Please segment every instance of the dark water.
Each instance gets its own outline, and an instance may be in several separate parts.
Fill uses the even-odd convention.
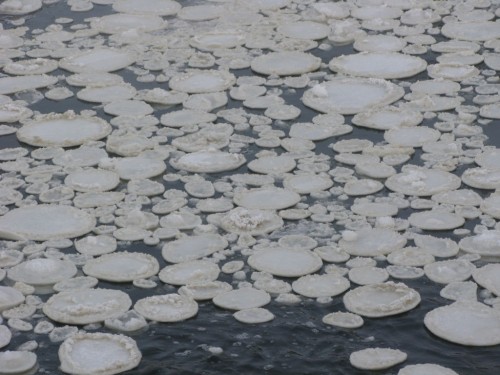
[[[248,325],[237,322],[228,311],[217,308],[210,302],[199,303],[199,315],[187,321],[173,324],[150,324],[148,330],[134,336],[143,355],[141,365],[127,374],[147,375],[160,374],[328,374],[332,375],[383,374],[395,374],[405,365],[421,363],[433,363],[448,367],[463,375],[500,375],[499,346],[474,348],[452,344],[434,336],[424,327],[423,318],[429,310],[451,303],[438,295],[442,287],[423,277],[417,280],[406,280],[406,284],[420,292],[423,301],[418,307],[406,313],[388,318],[375,319],[365,318],[365,326],[355,330],[336,328],[321,323],[322,317],[332,311],[345,311],[341,296],[334,297],[331,302],[323,304],[306,299],[298,305],[289,306],[271,302],[267,307],[276,317],[272,322],[256,325]],[[349,363],[349,353],[369,347],[382,347],[397,348],[409,354],[406,362],[389,370],[375,372],[356,370]],[[72,12],[63,0],[28,16],[26,24],[30,29],[46,27],[59,17],[71,17],[78,23],[89,17],[112,13],[109,6],[95,5],[92,11],[80,13]],[[40,367],[39,374],[58,374],[59,361],[57,357],[58,343],[52,343],[39,334],[17,332],[6,350],[12,350],[28,340],[37,340],[40,345],[36,351]],[[95,108],[101,118],[110,119],[102,110],[73,97],[60,102],[44,99],[30,107],[43,113]],[[134,302],[146,296],[174,292],[174,288],[161,284],[153,290],[141,290],[130,285],[100,282],[98,287],[119,289],[128,292]],[[303,106],[300,101],[303,91],[299,89],[283,95],[287,102],[303,110],[299,121],[310,121],[317,113]],[[341,139],[363,138],[378,142],[383,140],[383,131],[356,128]],[[138,243],[131,248],[120,246],[119,250],[148,252],[157,257],[162,267],[166,264],[160,253],[161,246],[151,247]],[[353,52],[351,45],[325,51],[316,50],[310,51],[328,62],[332,57]],[[500,144],[500,131],[496,122],[483,128],[489,139],[488,144]],[[137,82],[131,72],[124,70],[118,73],[138,89],[160,87],[156,83],[146,84]],[[315,152],[332,156],[331,168],[342,165],[333,161],[333,155],[328,146],[334,139],[317,142]],[[15,147],[19,145],[14,135],[0,137],[0,147]],[[215,356],[207,350],[208,346],[222,347],[223,353]],[[181,109],[181,106],[155,111],[157,117],[168,111]],[[416,152],[409,163],[420,164],[420,152]],[[248,159],[259,150],[255,147],[245,151]],[[413,210],[400,210],[400,217],[407,217]],[[435,54],[430,53],[424,57],[430,62],[435,62]],[[227,108],[238,107],[240,102],[230,100]],[[466,227],[472,229],[478,220],[468,220]],[[232,277],[221,274],[220,280],[232,282]],[[251,70],[241,70],[237,75],[252,75]],[[212,181],[218,180],[222,175],[205,176]],[[435,235],[453,237],[452,233],[435,233]],[[30,321],[35,325],[43,316],[39,316]],[[424,73],[411,79],[415,80],[426,78]],[[425,120],[430,127],[436,120]],[[377,195],[387,195],[390,191],[384,190]],[[69,74],[62,70],[51,74]],[[171,188],[179,188],[183,185],[171,184]],[[247,172],[246,165],[237,172]],[[387,266],[384,262],[378,262],[379,267]],[[294,223],[286,223],[292,231]],[[350,123],[351,116],[346,116],[346,123]],[[484,64],[479,64],[478,69],[485,69]],[[226,260],[241,259],[235,256]],[[337,230],[344,229],[331,224]],[[67,254],[75,249],[66,249]],[[283,131],[287,127],[277,126]],[[2,17],[8,21],[11,17]]]

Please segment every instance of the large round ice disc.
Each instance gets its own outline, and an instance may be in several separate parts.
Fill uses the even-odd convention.
[[[327,274],[319,275],[315,274],[313,275],[308,275],[300,277],[299,279],[293,282],[292,287],[295,292],[301,295],[312,298],[327,297],[332,297],[340,294],[346,291],[350,286],[350,282],[344,277],[332,274]]]
[[[176,14],[181,8],[181,6],[178,2],[170,0],[148,0],[146,3],[142,0],[118,0],[113,3],[113,9],[117,12],[132,14],[152,15],[167,16]]]
[[[290,190],[283,189],[272,187],[267,188],[261,188],[236,192],[233,198],[235,204],[250,209],[271,209],[278,210],[293,206],[300,201],[300,195]]]
[[[457,375],[459,374],[452,370],[439,365],[426,363],[427,364],[422,364],[408,365],[402,368],[398,373],[398,375]]]
[[[60,347],[58,353],[61,364],[61,370],[66,373],[73,374],[93,374],[110,375],[120,373],[136,367],[139,363],[142,356],[135,341],[131,338],[123,335],[117,335],[105,333],[92,333],[80,332],[66,339]]]
[[[167,262],[174,263],[180,263],[198,259],[208,256],[213,253],[222,250],[227,247],[228,243],[225,238],[217,234],[208,233],[195,236],[189,236],[181,238],[175,241],[169,242],[162,248],[162,256]]]
[[[364,77],[368,77],[388,79],[396,79],[410,77],[419,73],[425,70],[427,66],[426,61],[418,57],[399,53],[385,52],[367,52],[363,53],[353,54],[336,57],[330,61],[329,68],[334,71],[340,73]]]
[[[274,275],[284,277],[297,277],[309,274],[314,272],[321,268],[322,264],[321,258],[316,254],[310,251],[301,249],[276,247],[277,248],[271,248],[259,250],[248,258],[248,264],[253,268],[259,271],[268,272]]]
[[[97,48],[68,56],[60,60],[59,65],[61,68],[74,73],[99,72],[99,73],[116,71],[134,63],[136,58],[134,54],[129,51],[105,48]]]
[[[241,288],[218,294],[213,300],[215,305],[222,308],[232,310],[243,310],[253,308],[258,308],[268,304],[271,299],[270,295],[265,291],[253,288]]]
[[[392,190],[406,195],[427,196],[433,195],[445,191],[458,189],[461,184],[460,178],[451,173],[436,169],[414,168],[409,168],[398,174],[389,177],[386,181],[386,187]]]
[[[378,256],[388,254],[396,250],[403,248],[407,242],[406,238],[395,231],[391,229],[379,228],[374,228],[372,229],[364,229],[356,232],[351,236],[344,236],[339,242],[340,248],[348,253],[348,254],[356,256]]]
[[[481,21],[479,22],[448,22],[442,27],[441,32],[445,37],[452,39],[456,39],[468,41],[478,41],[476,42],[492,40],[500,38],[500,25],[498,22],[486,21]]]
[[[158,275],[161,281],[168,284],[175,285],[186,285],[194,283],[209,282],[214,281],[218,278],[220,271],[219,266],[207,260],[194,260],[191,261],[170,265],[162,269]]]
[[[258,73],[268,75],[278,75],[283,76],[298,75],[314,71],[320,67],[321,59],[311,54],[302,52],[292,51],[285,51],[281,52],[273,52],[256,57],[251,64],[251,69]]]
[[[193,71],[177,75],[171,78],[169,82],[170,89],[182,92],[191,93],[206,93],[222,91],[228,89],[235,83],[236,79],[234,75],[228,72],[213,70],[201,70],[197,71]]]
[[[18,92],[40,88],[49,86],[54,84],[58,82],[58,78],[54,76],[42,75],[32,75],[28,76],[4,77],[0,78],[0,95],[4,95],[11,94]]]
[[[188,297],[175,294],[167,294],[165,295],[156,295],[138,300],[134,307],[137,312],[147,319],[159,322],[175,322],[188,319],[196,315],[198,311],[198,304],[192,299]]]
[[[157,274],[159,270],[159,263],[153,256],[145,253],[129,252],[118,252],[107,254],[87,261],[83,268],[83,272],[87,275],[95,277],[102,280],[117,282],[129,282],[138,279],[145,279]]]
[[[478,302],[470,301],[460,301],[449,305],[437,308],[427,313],[424,319],[425,326],[433,333],[437,336],[445,340],[462,345],[473,346],[490,346],[500,344],[500,311]]]
[[[13,267],[8,270],[8,278],[13,281],[26,283],[34,286],[39,285],[51,285],[63,280],[69,279],[76,275],[77,269],[73,262],[68,260],[64,260],[45,258],[36,258],[21,263]]]
[[[414,227],[426,230],[445,230],[458,228],[464,224],[465,220],[462,216],[442,210],[429,210],[431,211],[416,212],[410,215],[408,219],[409,223]]]
[[[93,18],[90,24],[92,29],[104,34],[120,34],[131,30],[132,29],[141,32],[149,32],[163,29],[167,26],[167,22],[163,18],[156,15],[143,15],[135,14],[117,13],[115,14],[111,14],[100,17]]]
[[[95,218],[86,212],[70,206],[62,205],[37,205],[13,209],[0,218],[0,238],[17,240],[22,239],[41,241],[52,239],[71,238],[80,236],[89,232],[93,229],[96,223]]]
[[[119,290],[103,289],[80,289],[59,293],[54,295],[47,301],[43,307],[43,312],[51,319],[60,323],[69,324],[87,324],[100,322],[113,317],[119,316],[127,311],[133,303],[127,294]]]
[[[170,163],[174,168],[196,173],[215,173],[237,169],[247,161],[244,156],[240,154],[234,154],[220,151],[210,150],[208,151],[200,151],[183,155],[179,159],[170,161]]]
[[[382,79],[352,78],[335,78],[330,81],[319,84],[306,91],[301,99],[305,105],[318,111],[326,113],[330,112],[334,112],[342,114],[354,114],[365,111],[375,107],[379,107],[387,105],[396,101],[404,95],[404,89],[394,84]]]
[[[480,268],[474,270],[472,274],[475,281],[482,287],[487,289],[493,293],[498,296],[500,295],[500,264],[496,263],[492,263],[484,266]]]
[[[387,283],[362,286],[352,290],[346,293],[343,298],[344,304],[348,310],[362,316],[371,317],[381,317],[399,314],[410,310],[414,308],[419,304],[421,299],[418,292],[402,283],[387,282]]]

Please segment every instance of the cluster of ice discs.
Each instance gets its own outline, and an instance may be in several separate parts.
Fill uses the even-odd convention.
[[[142,354],[129,333],[144,330],[150,321],[172,323],[196,317],[202,300],[233,312],[234,319],[247,324],[265,323],[276,318],[265,306],[271,303],[293,306],[310,297],[325,305],[341,297],[346,311],[333,311],[322,318],[324,324],[343,329],[360,329],[365,319],[384,318],[410,311],[426,301],[405,280],[427,277],[450,303],[427,312],[423,323],[431,333],[449,342],[469,346],[500,345],[500,209],[500,150],[488,143],[483,129],[500,116],[500,30],[498,1],[364,0],[329,2],[290,0],[231,0],[182,5],[174,0],[75,0],[57,3],[51,0],[6,0],[0,4],[4,25],[0,30],[0,135],[19,144],[0,149],[0,281],[0,309],[5,323],[0,325],[0,347],[8,349],[13,332],[32,332],[59,343],[60,370],[72,374],[116,374],[139,366]],[[368,348],[351,353],[350,363],[358,369],[381,370],[398,365],[412,356],[395,348]],[[36,372],[36,342],[0,352],[1,374]],[[69,15],[108,9],[105,16],[88,17],[79,24],[72,18],[58,18],[41,30],[22,26],[46,7],[70,7]],[[413,364],[400,368],[399,375],[453,375],[457,372],[436,364]],[[76,98],[85,110],[43,114],[33,109],[40,100],[67,103]],[[124,291],[98,287],[100,282],[127,283],[152,293],[135,301]],[[360,128],[377,132],[379,141],[353,137]],[[334,51],[341,45],[353,45],[353,53],[339,56]],[[173,293],[155,294],[158,285],[169,285]],[[81,327],[90,324],[105,331],[91,334]],[[137,252],[132,244],[141,242],[148,246]],[[297,94],[303,104],[289,102]],[[316,55],[332,55],[328,62]]]

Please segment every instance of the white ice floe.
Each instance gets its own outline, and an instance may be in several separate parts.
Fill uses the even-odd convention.
[[[38,205],[13,209],[0,218],[0,237],[7,239],[27,239],[41,241],[52,239],[69,238],[77,237],[87,233],[93,229],[96,222],[94,217],[87,213],[71,206],[55,205]],[[46,220],[49,216],[52,220]]]
[[[455,371],[436,364],[431,364],[425,363],[427,364],[422,364],[408,365],[402,368],[398,373],[398,375],[459,375]]]
[[[43,312],[51,319],[59,323],[80,325],[101,322],[107,319],[121,315],[129,309],[132,304],[131,300],[127,293],[118,290],[106,289],[80,289],[57,293],[47,300],[43,307]]]
[[[233,200],[236,205],[249,209],[263,209],[278,210],[293,206],[300,201],[300,194],[290,190],[272,187],[268,187],[266,188],[260,188],[249,190],[245,190],[235,193]]]
[[[249,287],[234,290],[219,294],[212,300],[215,305],[224,309],[233,310],[242,310],[261,307],[268,304],[271,299],[270,295],[264,291]]]
[[[396,79],[410,77],[424,71],[427,67],[426,61],[418,57],[392,52],[362,52],[364,53],[353,54],[336,57],[329,62],[329,68],[338,73],[357,76],[387,79]]]
[[[224,152],[211,149],[213,150],[204,150],[186,154],[175,160],[171,158],[170,163],[174,168],[195,173],[217,173],[236,169],[243,165],[246,161],[246,159],[243,155],[239,154]]]
[[[177,294],[171,293],[173,294],[156,295],[138,300],[134,306],[135,310],[146,319],[159,322],[176,322],[188,319],[196,315],[198,311],[198,304],[191,298]]]
[[[263,308],[257,307],[259,308],[252,308],[240,310],[234,313],[233,317],[240,322],[248,324],[258,324],[267,322],[272,320],[276,317],[268,310]]]
[[[118,0],[112,3],[113,9],[118,12],[130,14],[156,15],[163,16],[169,16],[174,15],[180,10],[182,6],[178,2],[171,0],[151,0],[146,3],[140,0]]]
[[[268,272],[274,275],[284,277],[297,277],[313,273],[320,269],[323,263],[321,259],[317,254],[310,251],[296,248],[289,248],[275,247],[273,248],[261,249],[249,257],[247,263],[253,268],[259,271]]]
[[[381,107],[392,103],[401,98],[404,94],[404,89],[394,84],[382,79],[368,78],[336,78],[329,81],[316,85],[305,92],[302,98],[303,103],[309,107],[324,113],[335,112],[346,115],[359,113],[377,107]]]
[[[12,374],[25,374],[32,370],[36,367],[37,361],[37,355],[29,351],[24,351],[20,350],[16,351],[7,350],[7,351],[0,352],[0,365],[2,369],[2,373],[7,375]]]
[[[355,236],[343,237],[339,242],[339,247],[350,255],[359,256],[376,256],[388,254],[404,247],[407,241],[404,237],[393,230],[381,228],[376,228],[372,229],[365,229],[354,232]]]
[[[358,328],[363,326],[364,322],[363,318],[359,315],[347,312],[334,312],[326,315],[322,318],[322,322],[326,324],[342,328],[347,328],[351,329]]]
[[[451,173],[435,169],[424,169],[426,168],[412,166],[411,168],[403,168],[402,173],[397,174],[390,177],[386,180],[386,187],[392,190],[406,195],[427,196],[433,195],[441,192],[454,190],[459,188],[461,183],[460,178]]]
[[[82,374],[111,375],[119,373],[135,368],[141,362],[142,355],[137,346],[136,342],[131,338],[126,336],[106,333],[95,333],[79,332],[66,339],[59,348],[58,354],[61,365],[61,370],[66,373],[73,374]]]
[[[383,370],[394,366],[405,361],[407,358],[407,354],[397,349],[381,348],[369,348],[350,353],[349,359],[352,366],[359,369],[366,370]]]
[[[95,277],[101,280],[116,282],[130,282],[137,279],[148,278],[157,274],[159,270],[159,263],[153,256],[145,253],[129,252],[117,252],[110,254],[106,254],[88,261],[83,267],[83,272],[87,275]]]
[[[192,260],[167,266],[161,270],[158,276],[162,282],[172,285],[188,285],[194,283],[209,282],[214,281],[219,277],[220,269],[218,265],[206,260]]]
[[[340,294],[346,291],[350,286],[349,280],[343,277],[331,274],[327,274],[319,275],[315,274],[313,275],[307,275],[301,277],[292,283],[293,291],[303,296],[312,298],[325,297],[332,297]]]
[[[470,278],[476,266],[464,259],[451,259],[453,260],[448,260],[431,263],[424,266],[424,270],[427,277],[431,280],[437,283],[446,284],[459,281],[464,281]]]
[[[427,313],[424,319],[425,326],[435,335],[443,339],[457,344],[471,346],[490,346],[500,344],[500,311],[478,302],[468,301],[459,301],[450,305],[439,307]]]
[[[171,242],[166,243],[162,249],[162,255],[165,260],[170,263],[179,263],[199,259],[210,255],[227,247],[229,242],[218,234],[202,234],[195,236],[187,236]]]
[[[278,75],[283,76],[298,75],[314,71],[320,67],[321,59],[314,56],[314,55],[308,53],[293,51],[285,51],[281,52],[273,52],[259,56],[252,60],[251,66],[252,70],[258,73],[268,75]]]
[[[209,93],[221,91],[228,89],[235,83],[236,79],[234,75],[228,72],[215,70],[194,70],[186,73],[176,75],[170,79],[169,83],[170,89],[191,94],[200,93]]]
[[[384,317],[399,314],[410,310],[414,308],[420,303],[421,299],[418,292],[402,283],[387,282],[382,284],[375,284],[359,287],[346,293],[343,298],[344,304],[348,310],[362,316],[371,317]]]
[[[464,224],[465,220],[462,216],[439,209],[432,210],[412,213],[408,218],[409,223],[414,227],[426,230],[445,230],[458,228]]]
[[[59,61],[59,67],[68,71],[75,73],[106,73],[122,69],[134,63],[137,57],[132,52],[124,50],[107,48],[95,48],[97,49],[87,50],[64,58]],[[70,79],[79,85],[83,84],[88,85],[88,80],[86,75],[81,75]],[[113,81],[102,81],[94,82],[101,84],[120,83],[118,78],[113,77]],[[109,79],[108,75],[103,77]],[[103,78],[98,75],[96,78]]]

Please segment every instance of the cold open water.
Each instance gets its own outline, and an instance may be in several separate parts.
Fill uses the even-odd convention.
[[[355,330],[337,328],[321,323],[322,316],[334,311],[345,311],[341,295],[333,298],[332,302],[324,304],[306,298],[298,305],[290,306],[272,302],[266,306],[276,317],[272,322],[254,325],[241,324],[232,317],[232,312],[217,308],[210,302],[200,302],[197,316],[184,322],[150,324],[146,331],[133,335],[143,356],[140,366],[125,374],[147,375],[160,374],[326,374],[334,375],[381,374],[395,374],[405,365],[421,363],[433,363],[448,367],[463,375],[500,375],[500,347],[469,347],[453,344],[436,337],[424,328],[423,317],[429,310],[452,303],[438,295],[442,286],[424,278],[403,281],[421,294],[422,301],[416,308],[406,313],[391,317],[376,319],[365,318],[364,326]],[[351,352],[371,347],[384,347],[403,350],[409,358],[402,364],[387,370],[374,372],[357,370],[350,365],[348,356]],[[81,13],[71,12],[65,2],[61,1],[26,16],[26,25],[30,30],[47,27],[60,17],[72,17],[77,24],[85,18],[112,13],[109,5],[95,5],[93,10]],[[45,335],[17,332],[4,350],[12,350],[29,340],[36,340],[39,344],[37,351],[40,374],[60,374],[57,352],[60,343],[51,343]],[[29,108],[45,113],[71,110],[96,109],[99,116],[109,121],[111,117],[91,104],[80,101],[74,97],[58,102],[43,99]],[[129,294],[134,302],[143,297],[175,292],[175,288],[161,283],[155,289],[139,289],[130,284],[117,284],[99,281],[98,287],[124,290]],[[297,122],[307,122],[318,113],[302,105],[300,98],[304,90],[299,89],[283,95],[287,102],[300,108],[303,112]],[[161,245],[151,247],[138,242],[126,247],[119,245],[118,250],[147,252],[155,256],[163,268],[167,263],[161,258]],[[365,138],[377,142],[383,140],[383,132],[355,127],[353,132],[336,139]],[[322,58],[327,63],[332,57],[354,52],[349,44],[326,51],[315,49],[310,52]],[[138,89],[158,87],[167,88],[167,84],[137,82],[134,75],[125,69],[118,73]],[[487,144],[500,146],[498,123],[493,122],[483,128],[489,138]],[[332,156],[331,169],[340,164],[333,160],[333,152],[327,147],[334,139],[317,142],[315,152]],[[0,136],[0,147],[20,147],[14,135]],[[158,110],[154,114],[157,118],[168,111],[182,109],[181,105]],[[256,146],[250,146],[244,153],[249,161],[258,150]],[[294,232],[295,224],[288,221],[281,233]],[[223,348],[223,354],[215,355],[206,349],[211,346]],[[409,162],[414,164],[421,163],[418,149]],[[233,282],[232,276],[220,273],[219,281]],[[238,75],[253,75],[249,68],[233,72]],[[468,220],[465,227],[472,230],[479,220]],[[240,106],[240,102],[229,99],[228,108]],[[166,183],[168,188],[182,188],[182,183]],[[219,179],[221,174],[206,175],[211,182]],[[443,232],[435,235],[459,239],[451,233]],[[406,218],[412,209],[399,211],[399,216]],[[59,70],[50,74],[69,76],[68,72]],[[431,53],[424,56],[428,61],[435,61],[435,55]],[[426,73],[411,78],[411,82],[424,77]],[[248,168],[244,166],[233,173],[246,172]],[[385,188],[378,196],[386,195],[390,192]],[[388,263],[378,262],[377,266],[386,267]],[[4,16],[0,19],[7,20],[17,18]],[[278,124],[277,128],[286,131],[286,127]],[[350,124],[351,116],[346,116],[346,123]],[[11,27],[8,22],[4,22],[4,28]],[[75,252],[74,247],[63,252]],[[461,168],[453,173],[461,175]],[[240,259],[236,256],[225,261]],[[485,69],[484,63],[478,69]],[[107,328],[97,330],[108,332]],[[44,301],[50,296],[43,295]]]

